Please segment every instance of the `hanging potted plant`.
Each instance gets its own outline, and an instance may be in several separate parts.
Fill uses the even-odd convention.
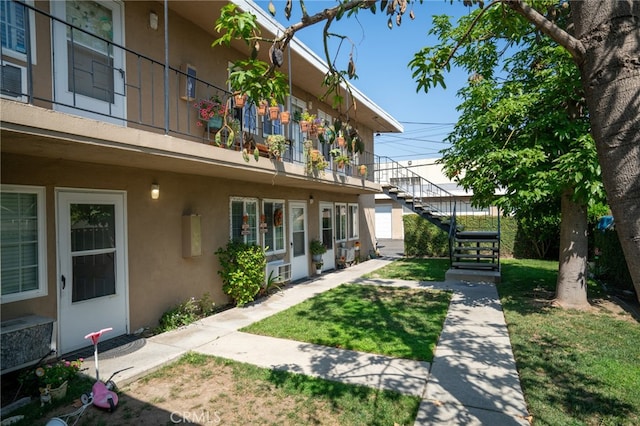
[[[289,111],[282,111],[280,114],[280,122],[283,124],[288,124],[290,121],[291,115]]]
[[[345,140],[344,136],[343,136],[342,132],[340,132],[337,137],[336,140],[339,147],[344,147],[346,143]]]
[[[269,116],[271,121],[274,121],[278,119],[280,113],[280,109],[278,105],[276,98],[272,98],[271,101],[271,105],[269,108]]]
[[[266,137],[266,144],[268,148],[269,154],[279,160],[284,153],[286,148],[286,140],[284,136],[279,134],[273,134]]]
[[[234,94],[234,98],[235,108],[243,108],[246,102],[247,96],[248,95],[238,92]]]
[[[257,113],[259,116],[263,116],[266,115],[268,107],[268,102],[265,100],[261,100],[258,104],[257,109]]]
[[[311,125],[315,119],[315,115],[310,113],[306,110],[302,113],[301,118],[299,123],[300,125],[300,130],[303,132],[308,132],[310,129]]]
[[[201,127],[206,126],[208,131],[213,128],[220,129],[223,124],[223,118],[226,113],[226,105],[221,102],[218,96],[213,96],[208,99],[202,99],[195,103],[194,106],[198,111],[198,119],[197,126]]]
[[[310,251],[312,255],[312,260],[317,263],[318,262],[322,262],[322,256],[325,252],[326,254],[327,249],[320,240],[316,239],[313,239],[310,243]]]
[[[358,169],[361,176],[366,176],[367,172],[367,166],[363,164],[361,164]]]

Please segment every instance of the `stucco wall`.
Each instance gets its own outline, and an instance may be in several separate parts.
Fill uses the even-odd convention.
[[[132,168],[118,167],[5,154],[2,158],[2,182],[6,184],[23,184],[47,187],[46,206],[47,218],[48,278],[48,296],[25,301],[3,304],[1,318],[10,318],[32,312],[56,318],[57,294],[55,188],[83,188],[89,190],[104,190],[125,191],[127,199],[128,284],[130,311],[130,331],[146,326],[154,326],[164,311],[187,298],[209,292],[216,303],[223,304],[228,300],[222,292],[222,284],[217,272],[219,265],[214,252],[229,240],[229,199],[233,196],[308,201],[311,194],[318,202],[308,206],[308,236],[318,235],[318,206],[320,201],[343,202],[358,202],[357,196],[281,187],[230,180]],[[202,256],[190,258],[182,257],[182,215],[201,214],[202,244]],[[372,196],[361,196],[361,229],[362,253],[367,253],[369,236],[373,234],[373,224],[367,226],[365,220],[373,214]],[[160,199],[152,200],[149,194],[152,182],[160,184]]]

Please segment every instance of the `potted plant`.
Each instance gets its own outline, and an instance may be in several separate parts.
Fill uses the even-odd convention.
[[[300,123],[300,128],[302,132],[306,132],[310,130],[311,125],[315,119],[316,116],[314,114],[310,114],[306,109],[301,115],[299,125]]]
[[[316,274],[319,275],[322,273],[323,262],[321,261],[317,262],[315,262]]]
[[[68,383],[77,376],[83,362],[83,358],[79,358],[75,361],[68,361],[63,359],[56,362],[35,368],[35,370],[29,370],[19,378],[21,384],[27,386],[35,380],[38,388],[47,389],[53,399],[61,399],[66,395]]]
[[[258,103],[257,108],[257,113],[259,116],[263,116],[266,115],[268,107],[268,103],[266,100],[262,100]]]
[[[201,127],[206,125],[207,129],[215,128],[218,129],[222,127],[223,123],[223,118],[227,112],[225,104],[221,102],[218,96],[214,96],[208,99],[202,99],[195,103],[194,106],[198,111],[198,120],[197,125]]]
[[[327,249],[320,240],[316,239],[313,239],[310,243],[310,251],[312,255],[312,260],[315,262],[322,262],[322,256],[327,250]]]
[[[283,124],[288,124],[290,121],[291,117],[291,113],[288,111],[282,111],[280,114],[280,122]]]
[[[247,96],[248,95],[238,92],[234,94],[234,100],[235,108],[243,108],[246,102]]]
[[[338,168],[344,168],[344,166],[350,164],[350,157],[347,155],[343,153],[341,149],[335,148],[330,151],[330,154]]]
[[[280,112],[280,108],[275,98],[271,98],[271,105],[269,108],[269,114],[270,120],[274,121],[277,120]]]
[[[366,165],[362,164],[361,164],[358,169],[361,176],[366,176],[368,170]]]
[[[268,148],[269,154],[273,156],[278,159],[284,154],[286,147],[286,140],[284,136],[279,134],[273,134],[266,137],[266,144]]]

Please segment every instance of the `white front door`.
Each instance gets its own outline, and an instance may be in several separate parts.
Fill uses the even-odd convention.
[[[290,202],[289,207],[289,220],[291,232],[290,233],[290,247],[291,279],[295,280],[308,277],[309,273],[309,260],[307,255],[308,249],[307,228],[306,219],[307,221],[306,203],[302,202]]]
[[[334,239],[333,212],[333,204],[328,202],[319,202],[320,216],[320,224],[322,243],[327,249],[326,253],[323,256],[323,270],[328,270],[335,269],[335,250]]]
[[[111,44],[124,45],[124,32],[122,3],[114,1],[51,1],[53,15],[82,30],[70,27],[54,20],[53,29],[54,72],[55,109],[61,111],[116,124],[124,125],[125,111],[125,62],[123,50]]]
[[[57,195],[58,249],[58,289],[59,293],[58,314],[58,353],[63,354],[91,344],[89,340],[83,339],[86,334],[110,327],[114,328],[106,338],[114,337],[127,333],[128,326],[126,226],[125,221],[126,201],[125,194],[121,192],[99,192],[95,193],[59,190]]]

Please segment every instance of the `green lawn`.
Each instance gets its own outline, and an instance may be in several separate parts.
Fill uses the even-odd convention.
[[[526,401],[535,425],[640,425],[640,324],[631,317],[596,308],[591,313],[553,308],[548,301],[554,297],[558,262],[506,259],[502,262],[502,282],[498,288]],[[397,262],[374,272],[377,276],[390,278],[399,277],[411,280],[422,280],[426,276],[433,277],[442,266],[440,259],[416,259],[408,261]],[[605,297],[597,285],[591,281],[588,291],[590,300]],[[404,271],[396,270],[403,265],[407,265]]]
[[[318,295],[286,310],[246,327],[242,331],[334,347],[409,359],[432,361],[433,353],[445,319],[451,295],[446,292],[417,289],[385,287],[353,284],[344,284],[336,288]]]

